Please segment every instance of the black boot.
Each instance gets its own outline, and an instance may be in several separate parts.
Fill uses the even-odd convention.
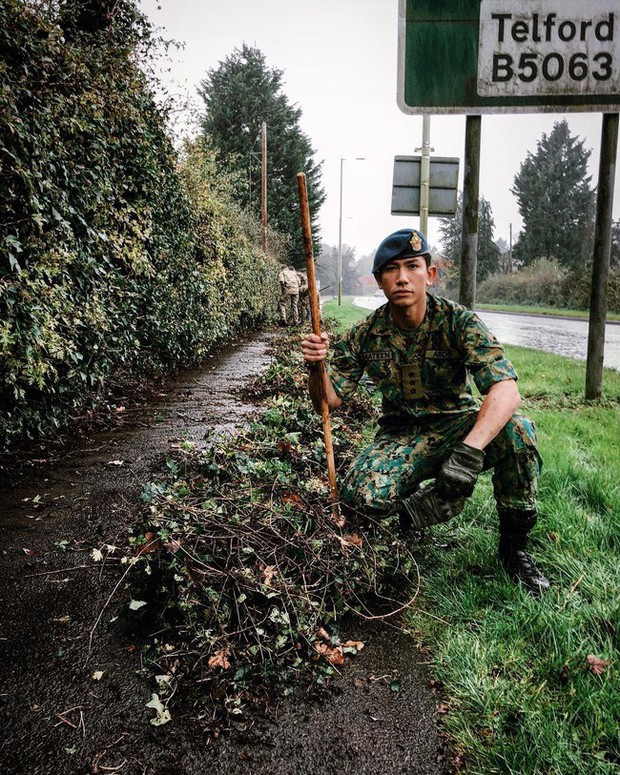
[[[507,509],[499,510],[500,529],[499,556],[501,563],[513,581],[520,583],[529,592],[537,598],[550,588],[550,583],[537,567],[534,561],[526,550],[529,534],[538,520],[536,510],[523,511]]]

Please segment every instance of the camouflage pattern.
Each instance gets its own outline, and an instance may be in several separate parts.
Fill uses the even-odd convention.
[[[334,348],[328,371],[336,392],[345,402],[354,392],[365,371],[382,393],[382,414],[374,443],[360,454],[345,477],[342,488],[343,500],[353,506],[380,513],[391,509],[397,499],[412,492],[420,482],[433,477],[456,443],[464,438],[475,423],[480,402],[472,393],[471,379],[483,396],[497,382],[518,377],[499,342],[473,312],[452,301],[427,294],[427,313],[421,326],[410,336],[395,327],[387,303],[353,327]],[[536,435],[532,420],[516,413],[500,433],[485,449],[485,468],[494,468],[492,480],[498,508],[535,509],[537,482],[542,462],[536,447]]]

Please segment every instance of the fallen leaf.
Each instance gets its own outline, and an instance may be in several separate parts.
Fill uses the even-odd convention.
[[[345,536],[345,540],[350,544],[357,547],[361,547],[363,545],[363,541],[362,537],[354,533],[349,535]]]
[[[145,532],[145,543],[141,545],[138,552],[138,556],[157,551],[161,545],[161,541],[157,535],[151,532]]]
[[[436,712],[439,714],[446,714],[449,710],[449,705],[446,703],[440,703],[437,705]]]
[[[335,666],[342,666],[345,662],[345,657],[342,648],[339,646],[330,646],[329,644],[319,641],[314,641],[313,646],[316,652],[327,660],[331,664]]]
[[[90,556],[93,560],[95,562],[101,562],[103,559],[103,554],[101,550],[96,548],[94,548],[91,552]]]
[[[361,651],[364,647],[364,642],[358,641],[346,641],[342,646],[346,649],[353,649],[357,652]]]
[[[137,610],[147,605],[146,601],[136,600],[131,600],[129,604],[129,609],[132,610]]]
[[[181,541],[175,538],[171,538],[169,541],[164,543],[163,546],[165,550],[172,554],[175,554],[182,549],[182,545]]]
[[[150,720],[150,724],[157,726],[162,725],[171,721],[171,715],[169,710],[162,703],[157,694],[153,693],[151,701],[146,703],[145,707],[156,709],[156,716]]]
[[[586,658],[591,672],[595,675],[601,675],[607,668],[610,664],[610,660],[602,659],[590,653]]]
[[[298,493],[287,493],[282,496],[283,503],[288,503],[296,506],[301,503],[301,499]]]
[[[209,658],[208,663],[208,667],[213,668],[230,669],[231,665],[228,659],[229,649],[225,647],[216,652],[214,655]]]
[[[100,681],[105,671],[99,670],[92,672],[91,679],[95,681]]]
[[[328,641],[331,641],[331,637],[327,631],[322,627],[320,627],[317,632],[316,635],[317,638]]]
[[[277,575],[277,567],[272,565],[273,566],[266,566],[263,571],[263,577],[264,581],[263,582],[266,586],[270,586],[274,576]]]

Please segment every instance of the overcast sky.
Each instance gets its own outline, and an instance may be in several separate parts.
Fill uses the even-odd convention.
[[[310,138],[317,160],[323,160],[322,179],[328,197],[320,212],[321,235],[326,244],[338,244],[340,173],[340,159],[344,157],[343,194],[343,242],[354,247],[358,258],[372,251],[389,232],[408,226],[419,227],[419,218],[390,215],[394,155],[416,155],[422,143],[422,117],[402,114],[397,104],[398,0],[184,0],[140,0],[141,8],[163,35],[184,43],[184,49],[171,53],[170,74],[176,91],[185,91],[201,106],[195,90],[209,69],[216,66],[244,42],[262,50],[269,66],[284,70],[285,91],[290,102],[302,108],[301,128]],[[592,150],[590,169],[594,186],[597,180],[602,116],[598,113],[484,115],[482,119],[480,194],[490,201],[495,221],[495,238],[509,239],[510,223],[515,239],[521,226],[516,200],[510,192],[514,177],[529,151],[534,152],[543,133],[549,133],[556,121],[567,118],[571,133],[585,140],[586,147]],[[461,158],[459,188],[462,188],[465,116],[439,116],[431,118],[431,146],[435,155]],[[430,244],[440,245],[439,219],[429,218]],[[616,175],[614,218],[620,217],[620,175]],[[366,160],[353,161],[358,155]]]

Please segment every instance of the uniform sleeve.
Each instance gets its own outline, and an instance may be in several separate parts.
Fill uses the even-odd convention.
[[[482,395],[486,394],[493,384],[510,379],[517,381],[517,374],[512,364],[505,354],[503,347],[487,327],[474,313],[468,312],[464,318],[461,332],[463,348],[466,354],[465,365],[473,377],[476,386]]]
[[[344,401],[350,398],[355,392],[364,371],[364,367],[356,350],[356,336],[355,329],[351,329],[338,344],[334,347],[328,369],[328,374],[338,397]]]

